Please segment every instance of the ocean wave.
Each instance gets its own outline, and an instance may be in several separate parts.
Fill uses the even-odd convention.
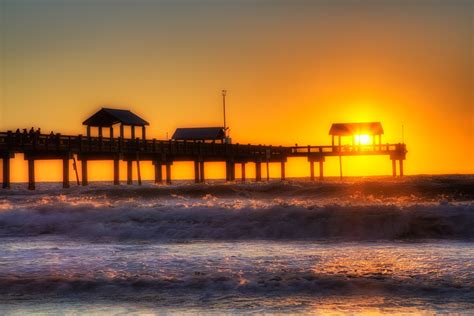
[[[14,277],[0,277],[0,297],[31,295],[42,295],[78,296],[84,293],[95,297],[99,295],[116,299],[123,297],[130,299],[136,296],[141,297],[145,294],[156,294],[165,293],[172,294],[196,292],[200,294],[211,293],[238,292],[247,294],[266,295],[278,294],[347,295],[355,294],[359,295],[370,294],[418,295],[422,296],[437,295],[461,295],[465,297],[474,298],[474,285],[448,281],[426,282],[415,277],[407,280],[389,276],[377,275],[362,277],[349,277],[345,275],[324,275],[315,273],[311,271],[283,271],[278,273],[264,273],[250,278],[237,274],[228,274],[216,272],[209,274],[196,272],[182,278],[148,278],[144,276],[132,276],[128,277],[83,279],[72,276]]]
[[[441,200],[454,201],[474,201],[474,175],[444,175],[442,176],[416,176],[406,177],[402,179],[385,177],[347,178],[343,181],[332,179],[322,182],[314,182],[296,179],[283,182],[275,181],[257,183],[253,182],[241,183],[224,183],[220,181],[210,181],[205,184],[195,184],[189,181],[174,181],[175,185],[167,186],[156,185],[146,180],[143,186],[114,186],[109,183],[96,182],[87,187],[74,186],[66,190],[58,189],[62,186],[58,183],[38,183],[38,190],[32,192],[25,189],[24,184],[13,184],[14,190],[0,190],[0,199],[31,198],[47,195],[52,196],[60,194],[68,196],[93,197],[102,197],[112,200],[117,200],[134,198],[139,199],[165,199],[176,196],[181,196],[189,198],[200,198],[210,195],[220,198],[237,198],[270,199],[277,197],[284,198],[301,198],[314,199],[333,198],[356,199],[372,198],[381,199],[401,199],[415,201],[437,201]]]
[[[93,240],[335,240],[456,239],[474,239],[474,203],[463,203],[415,204],[407,206],[393,205],[314,205],[306,203],[299,205],[284,202],[252,205],[248,204],[238,207],[234,204],[203,204],[164,205],[156,204],[137,207],[131,204],[96,205],[91,203],[71,204],[62,202],[24,207],[14,207],[0,212],[0,236],[23,236],[58,235],[74,238]]]

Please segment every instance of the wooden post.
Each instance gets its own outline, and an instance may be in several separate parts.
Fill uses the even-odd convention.
[[[88,139],[91,135],[91,126],[88,125],[87,128],[87,133],[86,131],[87,135]]]
[[[392,173],[393,177],[396,177],[396,160],[394,159],[392,159]]]
[[[205,175],[204,162],[202,159],[202,162],[201,160],[199,164],[200,168],[199,166],[200,174],[200,182],[204,183],[205,181]]]
[[[115,158],[113,162],[114,166],[114,185],[120,185],[120,181],[119,164],[119,159],[117,158]]]
[[[134,140],[135,140],[135,127],[133,124],[131,127],[131,139]]]
[[[162,164],[160,162],[156,161],[155,162],[154,166],[155,176],[155,184],[162,183]]]
[[[132,160],[127,160],[127,185],[131,185],[133,182],[133,175],[132,164]]]
[[[3,156],[3,188],[5,189],[9,189],[10,187],[10,158],[9,153],[8,153]]]
[[[120,124],[120,138],[123,139],[124,139],[124,125],[122,124]]]
[[[286,178],[285,171],[285,162],[283,161],[281,161],[281,179],[283,182]]]
[[[140,158],[138,153],[137,151],[136,157],[137,171],[138,185],[142,185],[141,173],[140,166]]]
[[[144,124],[142,127],[142,139],[145,140],[146,138],[146,128]]]
[[[340,169],[339,167],[340,171],[340,179],[341,181],[343,177],[342,168],[342,155],[339,155],[339,165]]]
[[[63,158],[63,188],[68,188],[70,187],[69,178],[69,157],[67,158]]]
[[[314,171],[314,160],[310,160],[310,180],[313,181],[315,180]]]
[[[98,129],[99,144],[99,148],[102,152],[103,144],[102,128],[102,126],[99,126]]]
[[[404,173],[403,166],[403,161],[401,158],[399,161],[399,169],[400,177],[403,177]]]
[[[200,176],[199,163],[196,159],[194,162],[194,171],[195,183],[199,183],[200,181]]]
[[[77,164],[74,154],[72,158],[73,160],[73,168],[75,172],[76,180],[77,185],[80,185],[79,177],[77,168]]]
[[[241,178],[242,182],[245,182],[246,180],[246,164],[247,163],[243,162],[241,164]]]
[[[30,159],[32,158],[28,159],[28,189],[31,190],[35,190],[35,171],[34,167],[35,167],[34,163],[34,159]]]
[[[321,160],[323,159],[319,160],[319,171],[320,175],[319,179],[322,181],[324,178],[323,164],[323,160]]]
[[[82,159],[81,161],[81,165],[82,181],[82,185],[84,186],[88,185],[88,178],[87,165],[87,161],[86,159]]]
[[[261,181],[261,163],[260,161],[256,161],[255,164],[256,177],[256,181],[259,182]]]
[[[270,173],[269,166],[269,162],[267,159],[266,164],[266,176],[268,182],[270,179]]]
[[[167,184],[171,184],[171,164],[170,162],[166,162],[166,182]]]

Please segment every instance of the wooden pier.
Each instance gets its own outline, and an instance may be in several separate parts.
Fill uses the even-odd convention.
[[[343,145],[294,147],[232,144],[212,142],[146,139],[144,130],[141,138],[126,139],[122,137],[114,137],[112,132],[110,137],[98,136],[72,136],[57,134],[52,135],[38,134],[28,134],[9,131],[0,133],[0,157],[2,161],[3,175],[3,188],[9,188],[11,170],[10,161],[17,154],[23,154],[28,163],[28,189],[35,190],[35,160],[63,160],[63,187],[67,189],[70,185],[69,163],[71,159],[75,167],[77,160],[81,165],[81,176],[76,170],[76,182],[84,185],[88,185],[88,162],[95,160],[106,160],[113,161],[113,184],[120,185],[119,161],[126,161],[127,171],[127,184],[132,184],[133,166],[137,167],[138,184],[141,184],[140,161],[150,161],[154,164],[155,183],[172,183],[172,166],[175,161],[189,161],[194,162],[194,173],[195,183],[205,182],[205,162],[226,162],[226,181],[232,181],[236,180],[235,169],[235,164],[241,164],[241,178],[243,182],[248,179],[245,167],[247,163],[255,163],[255,181],[262,181],[262,164],[275,163],[281,164],[281,179],[285,180],[285,164],[289,157],[307,157],[310,167],[310,179],[315,181],[314,164],[319,164],[319,179],[324,180],[324,162],[330,157],[373,155],[386,155],[392,160],[393,177],[397,175],[395,164],[399,163],[399,175],[403,177],[403,162],[406,158],[406,144]]]

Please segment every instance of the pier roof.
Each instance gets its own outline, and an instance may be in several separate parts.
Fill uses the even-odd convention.
[[[336,136],[348,136],[365,134],[372,135],[380,135],[384,133],[383,127],[380,122],[365,122],[361,123],[333,123],[329,132],[329,135]]]
[[[149,125],[149,123],[135,114],[128,110],[115,109],[107,108],[103,108],[97,112],[84,121],[83,125],[91,126],[104,127],[109,127],[115,124],[120,123],[124,125],[137,126],[142,126]]]
[[[225,131],[224,127],[198,127],[196,128],[177,128],[173,135],[172,139],[177,140],[219,140],[225,138]]]

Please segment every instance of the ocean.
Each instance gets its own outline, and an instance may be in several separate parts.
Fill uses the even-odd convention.
[[[169,186],[146,183],[141,187],[122,185],[116,188],[109,183],[94,183],[87,187],[74,186],[62,190],[59,183],[39,183],[36,191],[27,191],[24,184],[13,184],[13,189],[0,191],[0,315],[47,314],[194,314],[225,313],[300,314],[430,314],[439,313],[474,314],[474,175],[449,175],[443,176],[411,176],[400,179],[384,177],[348,178],[343,181],[333,179],[323,182],[312,182],[302,179],[256,183],[224,183],[218,181],[202,184],[181,181]]]

